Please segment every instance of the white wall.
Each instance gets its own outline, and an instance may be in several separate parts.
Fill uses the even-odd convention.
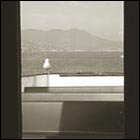
[[[88,76],[72,77],[61,77],[58,75],[49,75],[47,78],[46,75],[36,75],[38,76],[22,77],[22,92],[24,91],[24,87],[37,87],[35,86],[42,87],[46,86],[53,87],[57,87],[74,86],[124,86],[124,77],[122,76]],[[49,84],[48,81],[48,77],[49,79]]]

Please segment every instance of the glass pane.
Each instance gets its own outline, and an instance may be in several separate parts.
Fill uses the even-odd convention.
[[[21,4],[22,42],[22,76],[35,75],[44,73],[42,66],[47,57],[50,61],[51,67],[50,72],[51,74],[72,75],[123,75],[123,2],[98,2],[82,1],[84,2],[73,1],[67,2],[63,1],[55,2],[26,2],[22,1]]]
[[[38,138],[43,139],[47,139],[70,138],[74,139],[78,138],[107,139],[124,139],[124,84],[123,57],[123,27],[124,29],[123,1],[21,1],[21,36],[22,80],[22,98],[23,138],[30,138],[34,139]]]

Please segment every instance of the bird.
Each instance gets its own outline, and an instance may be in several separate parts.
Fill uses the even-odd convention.
[[[50,59],[46,58],[43,65],[43,69],[45,69],[46,73],[46,83],[48,87],[49,85],[49,73],[50,75],[49,70],[51,67],[49,61],[49,60]]]
[[[49,61],[49,60],[50,59],[46,58],[43,65],[43,69],[48,70],[51,68]]]

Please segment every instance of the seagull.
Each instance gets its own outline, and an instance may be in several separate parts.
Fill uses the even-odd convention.
[[[50,60],[46,58],[43,65],[43,69],[47,70],[46,71],[46,82],[48,88],[49,85],[49,70],[51,67],[49,61]]]
[[[43,69],[48,70],[51,68],[49,61],[50,60],[46,58],[43,65]]]

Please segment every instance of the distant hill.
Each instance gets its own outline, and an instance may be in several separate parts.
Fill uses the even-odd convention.
[[[104,39],[93,35],[85,31],[77,29],[66,30],[54,29],[46,31],[44,31],[31,29],[29,30],[23,30],[22,33],[22,46],[25,50],[27,48],[34,49],[38,49],[57,50],[122,50],[123,48],[123,44],[120,42],[113,41]]]

